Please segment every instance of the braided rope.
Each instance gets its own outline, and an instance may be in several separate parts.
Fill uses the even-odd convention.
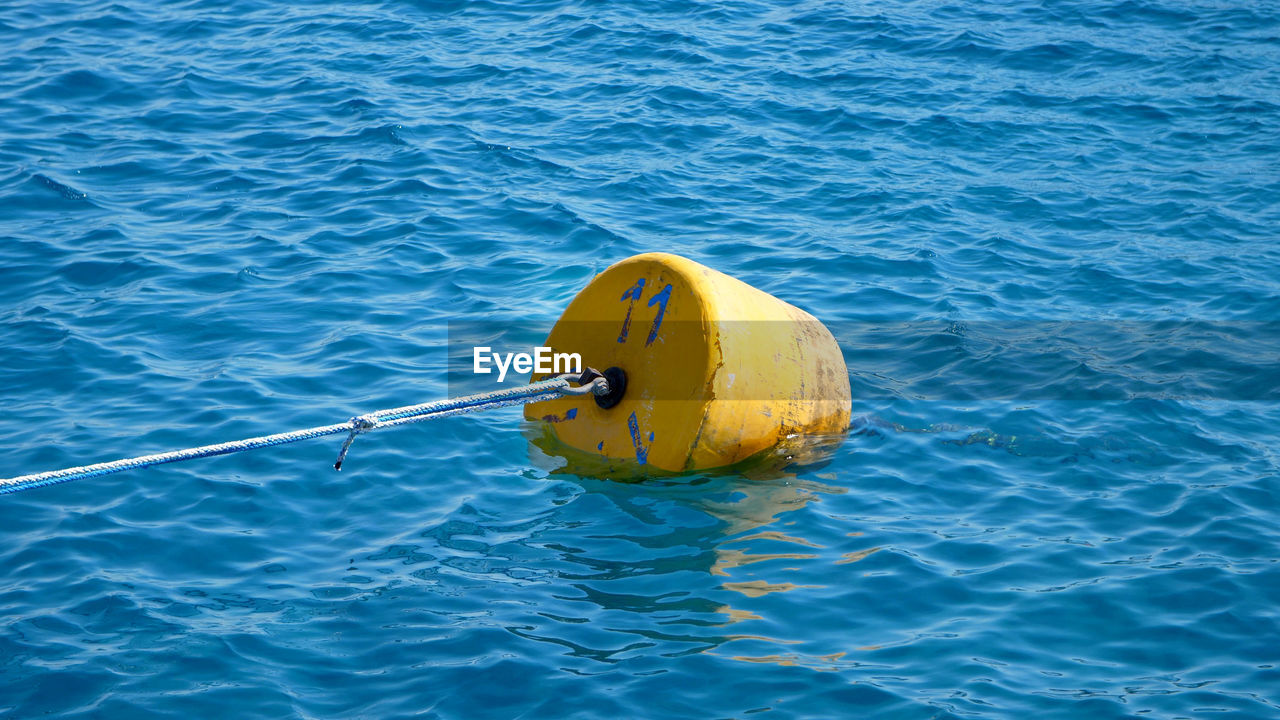
[[[499,407],[540,401],[560,396],[570,389],[568,379],[557,377],[525,386],[505,389],[451,399],[376,411],[351,418],[346,422],[203,446],[9,478],[0,480],[0,495],[82,479],[97,477],[127,470],[192,459],[222,455],[295,442],[329,435],[348,434],[335,466],[340,469],[342,461],[355,437],[375,429],[396,426]]]

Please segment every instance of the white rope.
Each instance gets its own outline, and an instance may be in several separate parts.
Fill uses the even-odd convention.
[[[313,438],[344,433],[348,434],[334,467],[339,469],[355,437],[378,428],[391,427],[499,407],[547,400],[566,394],[577,394],[581,388],[571,388],[569,380],[578,376],[560,376],[525,386],[505,389],[458,398],[376,411],[354,417],[345,422],[228,442],[14,477],[0,480],[0,495],[81,479],[106,475],[130,469],[227,454],[290,443]],[[595,386],[590,382],[582,387]]]

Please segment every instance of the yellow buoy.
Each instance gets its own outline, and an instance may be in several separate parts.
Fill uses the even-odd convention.
[[[578,353],[585,364],[605,372],[614,391],[609,397],[567,396],[525,406],[526,419],[547,421],[557,440],[581,451],[673,472],[725,467],[807,435],[844,433],[850,417],[850,385],[841,350],[830,332],[814,316],[731,277],[680,256],[650,252],[618,262],[596,277],[572,300],[544,343],[556,353]]]

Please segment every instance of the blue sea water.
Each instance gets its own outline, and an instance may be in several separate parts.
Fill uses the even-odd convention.
[[[811,311],[835,330],[849,362],[855,419],[847,440],[827,459],[748,475],[719,473],[632,483],[555,471],[513,408],[365,436],[335,474],[336,439],[115,475],[0,497],[0,716],[78,718],[998,718],[1280,718],[1280,6],[1191,0],[645,2],[416,0],[312,3],[0,2],[0,477],[345,420],[360,411],[444,397],[450,321],[547,328],[592,275],[627,255],[658,249],[685,254]]]

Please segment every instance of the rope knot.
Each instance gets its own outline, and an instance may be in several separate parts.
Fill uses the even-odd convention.
[[[379,423],[378,418],[371,414],[352,416],[348,421],[351,429],[341,448],[334,465],[335,470],[340,471],[346,456],[353,442],[358,435],[376,428]]]

